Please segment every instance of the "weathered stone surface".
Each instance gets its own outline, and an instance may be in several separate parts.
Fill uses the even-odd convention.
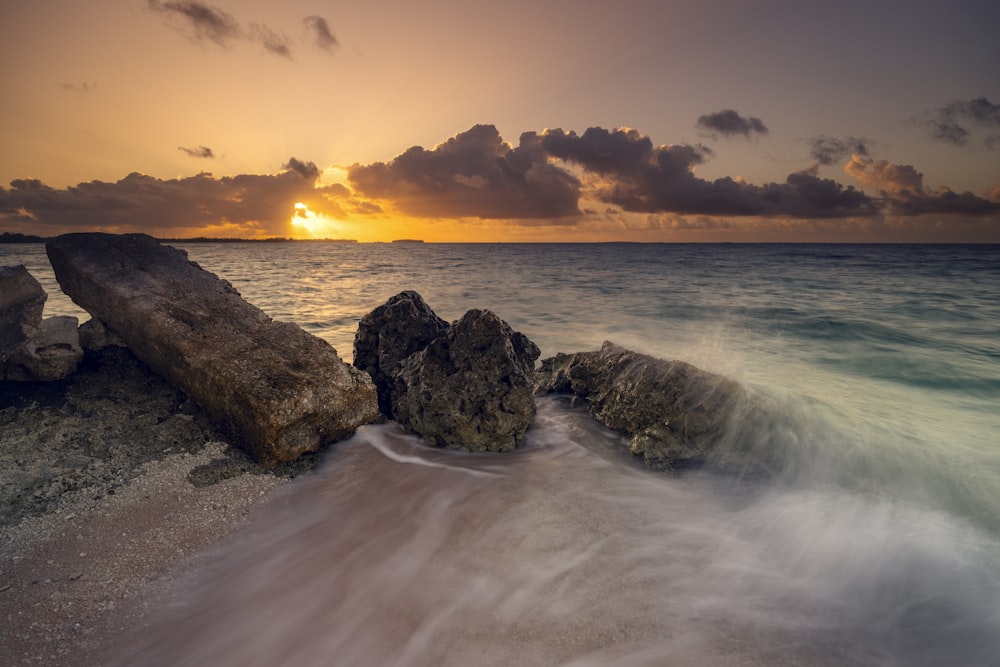
[[[392,417],[434,446],[448,446],[473,451],[508,451],[521,444],[534,416],[533,394],[534,364],[539,355],[538,347],[521,333],[514,331],[494,313],[484,310],[470,310],[443,335],[432,341],[425,349],[406,358],[396,376]]]
[[[230,284],[188,261],[186,254],[142,234],[118,235],[90,233],[61,235],[45,244],[62,291],[126,342],[131,351],[157,373],[190,396],[228,433],[235,443],[267,466],[291,460],[351,433],[355,428],[378,418],[375,390],[369,376],[345,364],[330,345],[290,323],[277,322],[244,300]]]
[[[40,324],[36,333],[7,359],[5,370],[6,379],[14,381],[52,381],[64,379],[75,372],[84,354],[81,348],[77,329],[78,321],[76,317],[66,316],[45,318]]]
[[[123,340],[119,337],[109,330],[97,318],[91,318],[79,326],[79,334],[80,344],[83,349],[90,351],[98,351],[110,346],[119,347],[128,347]]]
[[[600,351],[562,354],[543,360],[536,376],[536,393],[571,393],[588,400],[590,413],[603,424],[630,437],[629,451],[652,467],[663,468],[703,461],[727,438],[727,425],[740,400],[742,390],[738,384],[722,376],[707,372],[681,361],[668,361],[633,352],[606,341]]]
[[[23,265],[0,267],[0,368],[4,360],[36,333],[42,318],[43,309],[47,296],[41,286]]]
[[[449,324],[435,314],[419,294],[414,291],[405,291],[392,297],[361,320],[354,341],[354,366],[370,374],[378,391],[379,408],[384,415],[391,418],[394,378],[403,360],[426,347],[433,340],[447,333]]]

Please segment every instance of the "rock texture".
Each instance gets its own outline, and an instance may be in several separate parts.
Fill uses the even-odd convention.
[[[588,400],[590,413],[604,425],[630,437],[629,451],[654,468],[667,468],[704,461],[710,458],[723,462],[722,446],[727,437],[727,424],[741,399],[741,389],[738,384],[722,376],[707,372],[681,361],[667,361],[633,352],[606,341],[600,351],[561,354],[543,361],[537,374],[536,393],[571,393]],[[719,457],[712,457],[713,450],[718,450]]]
[[[83,349],[90,351],[98,351],[108,347],[128,347],[120,338],[110,331],[97,319],[91,318],[79,326],[78,331],[80,344]]]
[[[521,333],[514,331],[494,313],[486,310],[470,310],[443,335],[435,339],[423,350],[406,357],[396,375],[391,415],[407,428],[421,435],[426,443],[436,446],[448,446],[473,451],[509,451],[521,444],[534,416],[533,392],[534,364],[539,355],[538,347]]]
[[[375,388],[367,375],[345,364],[330,345],[292,324],[273,321],[264,313],[241,298],[235,288],[188,260],[186,254],[140,234],[122,235],[87,233],[60,236],[46,243],[48,255],[63,291],[125,342],[136,357],[194,399],[229,435],[235,443],[267,466],[291,460],[347,435],[359,426],[378,419]]]
[[[370,374],[378,391],[379,409],[386,416],[391,418],[394,380],[402,362],[411,355],[422,350],[435,339],[446,334],[449,328],[448,323],[436,315],[420,295],[414,291],[404,291],[390,299],[367,315],[360,321],[354,344],[354,366]]]
[[[84,354],[80,344],[77,326],[78,322],[77,317],[59,316],[42,320],[36,333],[13,353],[6,361],[5,376],[7,380],[18,381],[52,381],[64,379],[75,372]]]
[[[0,267],[0,372],[6,359],[36,333],[41,322],[43,309],[47,296],[41,286],[23,265]]]

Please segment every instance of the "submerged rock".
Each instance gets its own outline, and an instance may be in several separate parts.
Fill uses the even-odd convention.
[[[43,319],[36,333],[22,345],[7,359],[5,371],[6,379],[14,381],[52,381],[64,379],[75,372],[84,354],[80,344],[77,327],[78,319],[67,315]]]
[[[391,416],[407,428],[421,435],[426,443],[436,446],[447,446],[473,451],[509,451],[521,444],[534,416],[533,392],[534,364],[540,353],[536,345],[489,310],[470,310],[443,335],[435,339],[424,349],[405,358],[395,378]]]
[[[293,324],[274,321],[257,308],[246,302],[229,283],[188,261],[186,254],[141,234],[120,235],[85,233],[60,236],[45,244],[62,291],[124,341],[137,358],[195,400],[241,447],[267,466],[290,460],[349,434],[355,429],[378,418],[375,388],[368,375],[345,364],[330,345]]]
[[[727,425],[741,397],[741,389],[738,384],[722,376],[699,369],[682,361],[667,361],[631,351],[606,341],[599,351],[561,354],[543,361],[537,374],[536,393],[571,393],[588,400],[590,413],[605,426],[629,436],[629,451],[654,468],[667,468],[707,460],[727,437]]]
[[[378,391],[379,408],[385,416],[391,417],[393,396],[394,379],[403,361],[411,355],[426,348],[431,341],[447,333],[449,324],[438,316],[416,291],[405,291],[393,297],[360,320],[354,343],[354,366],[370,374]]]
[[[15,266],[0,266],[0,373],[6,359],[29,339],[35,335],[41,322],[43,309],[47,296],[40,284],[22,264]]]

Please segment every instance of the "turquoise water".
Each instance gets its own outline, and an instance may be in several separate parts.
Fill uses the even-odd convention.
[[[705,471],[669,476],[648,473],[619,454],[619,437],[595,427],[581,410],[560,399],[543,399],[526,450],[506,459],[426,450],[391,424],[363,428],[353,440],[335,446],[322,473],[297,485],[242,539],[217,556],[223,570],[207,569],[183,615],[212,620],[191,628],[174,618],[154,641],[165,665],[198,655],[230,665],[257,654],[265,664],[303,664],[337,654],[337,664],[462,665],[647,665],[660,664],[999,665],[1000,648],[1000,246],[714,245],[420,245],[299,243],[185,245],[191,259],[232,282],[247,300],[328,340],[348,361],[357,320],[396,292],[414,288],[444,319],[455,320],[470,308],[490,308],[541,346],[543,356],[597,348],[605,339],[659,357],[681,359],[744,382],[767,416],[763,424],[733,424],[731,437],[769,463],[769,477],[748,479]],[[24,262],[46,283],[41,246],[0,246],[0,263]],[[49,281],[48,314],[78,314]],[[257,632],[252,640],[242,628],[276,624],[283,632]],[[201,638],[171,650],[181,630]]]

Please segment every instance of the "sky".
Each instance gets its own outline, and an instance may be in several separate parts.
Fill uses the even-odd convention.
[[[7,0],[0,5],[0,230],[49,236],[74,231],[145,232],[159,237],[346,238],[364,242],[411,238],[435,242],[1000,242],[1000,4],[973,0],[846,0],[836,3],[781,0],[593,0],[462,0],[336,2],[321,0]]]

